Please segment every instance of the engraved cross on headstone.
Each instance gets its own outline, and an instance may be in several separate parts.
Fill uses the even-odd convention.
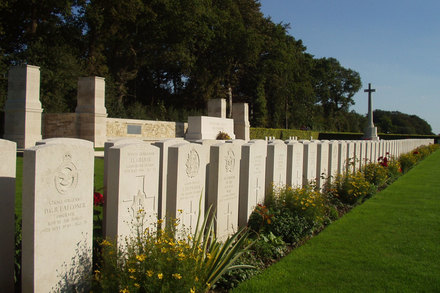
[[[189,212],[187,209],[185,216],[185,225],[188,221],[187,220],[189,217],[189,227],[192,232],[193,222],[193,217],[196,217],[196,212],[195,207],[193,207],[194,200],[190,200],[189,207]]]
[[[231,209],[230,207],[230,203],[228,202],[227,206],[227,210],[224,214],[227,218],[227,229],[225,230],[229,230],[228,231],[234,227],[230,226],[230,218],[232,215],[233,214]]]
[[[256,185],[255,189],[256,199],[255,205],[257,205],[259,202],[259,192],[261,188],[260,184],[259,186],[259,181],[257,177],[256,181]]]
[[[155,196],[147,196],[146,192],[145,191],[145,177],[144,175],[142,176],[138,176],[136,177],[137,185],[137,192],[133,197],[133,198],[129,200],[125,200],[122,202],[132,202],[131,209],[133,213],[133,216],[137,216],[136,215],[139,211],[143,209],[150,212],[156,212],[156,208],[155,207],[156,200]]]

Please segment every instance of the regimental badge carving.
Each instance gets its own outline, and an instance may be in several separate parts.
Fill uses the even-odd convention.
[[[54,177],[55,185],[57,191],[61,194],[65,194],[70,191],[76,188],[78,180],[78,172],[76,166],[72,162],[72,156],[70,153],[66,153],[63,159],[63,163],[58,167]]]
[[[188,155],[188,157],[185,165],[186,167],[186,173],[188,177],[192,178],[196,176],[198,174],[200,165],[200,160],[199,155],[195,149],[191,149]]]
[[[226,155],[225,158],[225,166],[226,172],[230,173],[234,170],[235,164],[235,155],[233,151],[232,150],[228,150]]]

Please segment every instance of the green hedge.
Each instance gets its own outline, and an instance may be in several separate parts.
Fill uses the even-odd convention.
[[[315,131],[306,131],[290,129],[282,129],[262,128],[250,128],[250,139],[265,139],[265,137],[274,137],[277,139],[287,140],[290,137],[294,137],[295,135],[299,139],[310,139],[311,137],[314,139],[318,139],[319,132]]]

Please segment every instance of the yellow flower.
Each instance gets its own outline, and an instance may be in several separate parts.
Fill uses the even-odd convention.
[[[136,259],[141,262],[145,260],[146,256],[142,254],[143,255],[136,255]]]
[[[183,210],[182,209],[178,209],[179,214],[180,213],[183,213]]]
[[[190,289],[190,293],[195,293],[196,292],[194,287]]]
[[[131,273],[133,273],[137,271],[133,268],[129,268],[128,271]]]
[[[167,250],[164,246],[162,249],[161,247],[161,252],[164,253],[168,252],[167,251]]]
[[[175,273],[171,275],[176,279],[181,279],[182,277],[179,273]]]
[[[209,253],[207,253],[207,257],[208,259],[212,259],[212,255]]]
[[[158,279],[162,279],[163,278],[163,274],[162,273],[158,273],[160,274],[157,274]]]
[[[111,246],[112,245],[108,240],[104,239],[101,243],[101,246]]]
[[[158,224],[162,224],[163,223],[163,219],[159,219],[157,222]]]
[[[134,283],[134,285],[136,288],[140,288],[140,285],[138,283]]]
[[[129,278],[135,280],[136,280],[136,277],[132,275],[130,275]]]
[[[185,254],[182,252],[181,251],[178,255],[179,258],[185,258]]]
[[[146,273],[148,277],[152,277],[153,275],[153,271],[152,270],[148,270]]]
[[[123,288],[125,289],[120,290],[120,293],[129,293],[129,290],[127,288]]]

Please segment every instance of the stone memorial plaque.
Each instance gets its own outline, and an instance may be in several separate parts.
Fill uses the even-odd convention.
[[[208,207],[212,206],[213,213],[214,211],[216,235],[218,239],[223,240],[237,231],[238,225],[239,186],[241,146],[238,144],[229,143],[227,144],[219,144],[211,146],[211,161],[210,166],[207,205]]]
[[[205,190],[206,162],[206,147],[199,144],[192,143],[188,144],[182,144],[174,145],[169,147],[168,160],[167,193],[167,216],[180,219],[178,229],[185,228],[191,233],[195,232],[198,217],[200,211],[200,219],[202,222],[204,218],[205,196],[204,198]]]
[[[253,211],[257,204],[261,204],[264,203],[265,195],[265,169],[267,150],[267,143],[263,140],[253,140],[242,146],[242,151],[240,171],[239,211],[239,226],[242,227],[246,226],[250,215]]]
[[[118,239],[118,244],[124,242],[125,237],[132,237],[136,236],[136,228],[141,227],[141,233],[148,227],[151,232],[155,230],[157,221],[159,184],[159,161],[160,151],[158,147],[142,142],[140,143],[132,143],[113,146],[108,151],[108,159],[109,167],[108,171],[107,212],[105,221],[106,223],[106,237],[113,239]]]
[[[142,126],[140,125],[134,125],[128,124],[127,127],[127,134],[142,134]]]
[[[93,199],[94,158],[93,143],[80,140],[74,140],[57,144],[56,140],[24,150],[22,217],[22,292],[68,292],[74,289],[81,291],[88,291],[88,283],[92,267]]]
[[[286,186],[287,162],[287,145],[283,141],[279,140],[274,140],[269,143],[267,147],[266,172],[266,191],[270,190],[272,187],[279,188]]]
[[[2,239],[0,242],[0,260],[1,264],[0,269],[0,292],[14,292],[14,265],[15,243],[15,195],[16,173],[16,143],[11,141],[0,139],[0,195],[3,203],[0,206],[0,234]]]
[[[287,145],[287,184],[292,187],[296,188],[298,187],[302,187],[303,173],[303,166],[304,158],[303,160],[304,152],[304,145],[296,140],[291,140]]]

